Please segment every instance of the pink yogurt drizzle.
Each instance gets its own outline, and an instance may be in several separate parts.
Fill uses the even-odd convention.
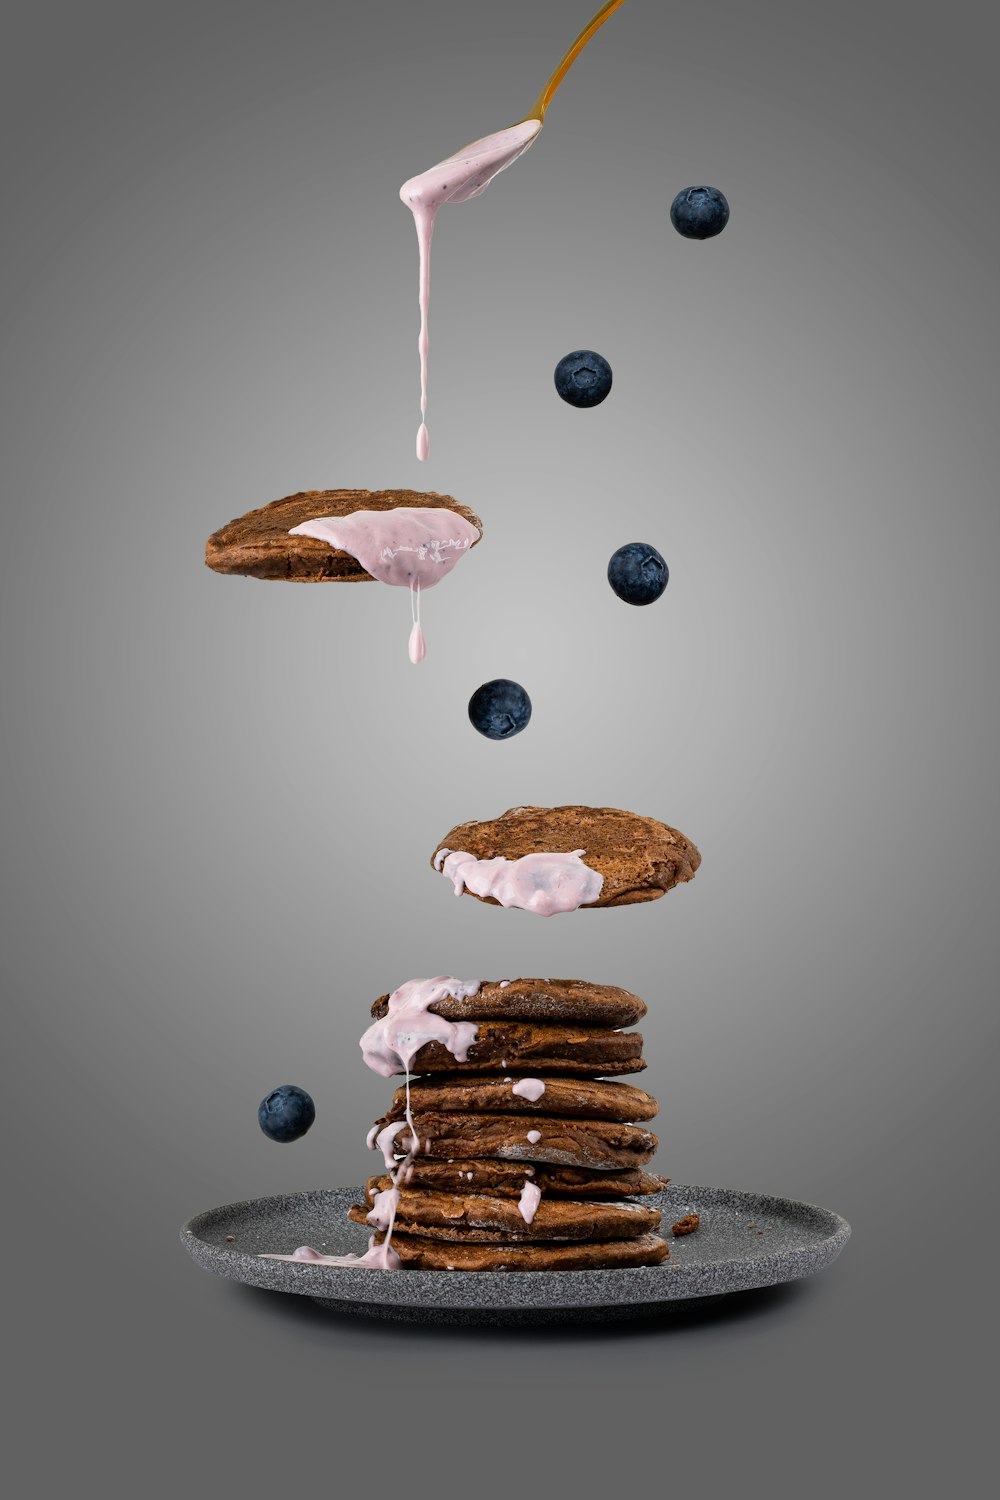
[[[469,1049],[476,1039],[478,1028],[475,1023],[451,1021],[430,1011],[431,1006],[449,997],[461,1000],[478,995],[481,981],[461,981],[448,975],[435,978],[407,981],[390,995],[386,1015],[372,1024],[361,1038],[360,1045],[366,1065],[382,1077],[409,1071],[418,1052],[430,1042],[439,1042],[460,1062],[466,1062]]]
[[[416,455],[421,462],[428,456],[429,440],[426,424],[429,335],[430,258],[431,244],[437,212],[444,202],[461,203],[480,195],[496,175],[508,167],[529,148],[541,129],[542,121],[533,118],[475,141],[450,157],[404,183],[400,190],[400,198],[413,212],[418,239],[420,328],[418,341],[421,369],[421,421],[416,440]]]
[[[543,1095],[546,1087],[544,1081],[536,1078],[525,1078],[512,1085],[512,1094],[522,1097],[532,1103],[536,1103]]]
[[[602,875],[584,864],[581,857],[587,851],[579,850],[567,853],[543,852],[532,853],[515,860],[498,857],[491,860],[478,860],[470,853],[442,848],[434,855],[434,867],[452,881],[457,896],[467,889],[477,896],[492,898],[505,908],[518,908],[543,916],[572,911],[598,900],[604,883]]]
[[[479,1028],[472,1022],[452,1022],[430,1013],[429,1006],[449,995],[462,1000],[478,994],[481,981],[463,981],[444,976],[433,979],[407,981],[389,997],[387,1014],[367,1029],[360,1041],[365,1063],[383,1078],[402,1070],[405,1074],[405,1119],[392,1122],[380,1131],[376,1125],[367,1133],[366,1147],[381,1150],[387,1170],[391,1171],[391,1186],[376,1193],[366,1219],[384,1238],[378,1245],[373,1234],[364,1255],[325,1256],[305,1245],[290,1255],[266,1254],[263,1258],[331,1266],[399,1270],[403,1266],[391,1243],[401,1190],[412,1174],[412,1161],[419,1148],[410,1095],[411,1065],[420,1048],[430,1041],[440,1041],[458,1061],[464,1062]],[[396,1166],[394,1140],[406,1128],[409,1132],[410,1151]]]
[[[289,535],[302,535],[324,541],[356,558],[366,572],[387,585],[410,588],[412,625],[408,646],[409,658],[414,665],[425,659],[426,647],[420,621],[420,593],[441,581],[481,535],[477,527],[456,512],[440,507],[410,507],[381,511],[360,510],[341,517],[322,517],[308,520],[291,529]]]
[[[531,1129],[527,1134],[528,1143],[535,1144],[541,1139],[541,1132],[536,1129]]]
[[[479,992],[481,981],[463,981],[447,975],[432,979],[407,981],[389,996],[386,1015],[373,1023],[363,1035],[360,1043],[365,1063],[380,1076],[387,1077],[400,1070],[405,1073],[405,1119],[392,1122],[373,1137],[371,1130],[366,1138],[370,1149],[381,1149],[387,1170],[391,1171],[391,1187],[378,1192],[366,1219],[384,1235],[381,1250],[390,1247],[395,1220],[401,1198],[400,1185],[408,1182],[412,1174],[412,1162],[420,1147],[412,1111],[410,1089],[412,1064],[419,1050],[431,1041],[439,1042],[460,1062],[465,1062],[479,1029],[471,1022],[454,1022],[431,1013],[430,1006],[449,996],[458,999],[470,998]],[[395,1168],[395,1139],[405,1128],[408,1132],[409,1152]]]
[[[408,1123],[405,1119],[392,1122],[376,1135],[374,1143],[369,1145],[369,1149],[377,1149],[381,1151],[386,1169],[391,1170],[395,1165],[395,1150],[394,1145],[395,1137],[408,1127]],[[369,1132],[368,1141],[371,1141],[372,1132]]]

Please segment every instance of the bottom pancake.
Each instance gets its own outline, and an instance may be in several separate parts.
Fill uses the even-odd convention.
[[[607,1201],[616,1199],[657,1193],[668,1185],[668,1178],[637,1168],[614,1171],[478,1158],[443,1160],[431,1158],[414,1158],[405,1168],[401,1186],[444,1192],[476,1192],[494,1196],[519,1198],[527,1177],[536,1185],[544,1196]],[[387,1175],[370,1178],[366,1186],[379,1191],[390,1188],[393,1180]]]
[[[660,1228],[660,1211],[628,1200],[615,1203],[575,1202],[563,1199],[539,1199],[522,1213],[518,1199],[472,1194],[453,1194],[402,1189],[394,1223],[400,1232],[462,1243],[611,1241],[638,1238]],[[356,1204],[348,1211],[352,1222],[366,1224],[368,1208]],[[375,1194],[369,1187],[369,1206]]]
[[[432,1270],[522,1272],[557,1270],[585,1270],[649,1266],[661,1263],[669,1258],[669,1246],[659,1235],[647,1234],[635,1239],[581,1244],[475,1244],[436,1240],[415,1235],[393,1232],[392,1245],[405,1269]],[[375,1235],[376,1243],[385,1236]]]

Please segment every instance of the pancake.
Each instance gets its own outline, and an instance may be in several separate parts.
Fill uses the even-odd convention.
[[[449,1161],[422,1157],[410,1162],[403,1176],[403,1186],[438,1191],[473,1190],[486,1195],[518,1198],[527,1177],[539,1188],[544,1197],[609,1200],[657,1193],[667,1186],[669,1179],[639,1168],[614,1171],[478,1158],[462,1158]],[[365,1188],[368,1198],[393,1186],[391,1177],[386,1174],[369,1178]]]
[[[583,1120],[559,1116],[433,1112],[414,1113],[419,1148],[414,1154],[438,1158],[497,1157],[506,1160],[549,1163],[612,1170],[638,1167],[650,1160],[658,1145],[658,1137],[641,1126],[613,1121]],[[404,1156],[411,1148],[411,1133],[405,1127],[395,1136],[396,1153]],[[376,1122],[379,1130],[391,1122],[387,1116]],[[540,1134],[537,1142],[528,1141],[528,1132]]]
[[[392,1244],[404,1268],[422,1270],[487,1271],[524,1272],[550,1270],[583,1270],[660,1264],[669,1258],[669,1246],[659,1235],[647,1234],[635,1239],[575,1244],[477,1244],[438,1240],[406,1233],[393,1233]],[[376,1242],[380,1243],[384,1236],[376,1234]]]
[[[631,1122],[650,1120],[658,1113],[657,1101],[650,1094],[629,1084],[555,1077],[545,1079],[545,1092],[535,1101],[513,1092],[523,1075],[455,1079],[444,1077],[411,1081],[410,1098],[414,1112],[439,1111],[501,1112],[563,1115]],[[405,1086],[396,1091],[386,1119],[403,1119],[406,1101]]]
[[[309,582],[372,581],[372,577],[351,554],[331,546],[329,542],[309,537],[288,535],[291,528],[303,522],[329,516],[345,516],[359,510],[387,511],[400,507],[447,509],[456,512],[482,532],[483,525],[477,514],[447,495],[409,490],[374,491],[360,490],[323,490],[300,492],[246,513],[217,530],[206,543],[206,565],[217,572],[266,579]]]
[[[604,877],[599,897],[581,905],[580,909],[611,907],[658,899],[679,884],[692,880],[702,860],[699,851],[685,835],[660,821],[619,809],[570,805],[555,808],[513,807],[494,820],[465,822],[452,828],[437,845],[430,861],[433,867],[442,850],[467,853],[476,860],[487,861],[500,857],[513,861],[535,853],[568,853],[583,850],[582,863]],[[488,904],[500,904],[491,896],[480,896],[466,889],[465,893]]]
[[[516,979],[509,981],[482,981],[478,994],[462,999],[447,997],[430,1005],[429,1010],[450,1020],[486,1020],[531,1021],[547,1024],[566,1023],[615,1029],[634,1025],[646,1015],[647,1007],[640,998],[616,986],[592,984],[586,981],[551,979]],[[381,1019],[387,1014],[389,995],[383,995],[371,1007],[372,1018]]]
[[[454,1194],[403,1189],[394,1222],[400,1232],[465,1243],[505,1243],[509,1241],[604,1241],[636,1238],[659,1229],[661,1215],[658,1210],[630,1201],[611,1203],[587,1202],[553,1199],[539,1201],[531,1222],[526,1222],[515,1199],[474,1194]],[[350,1220],[365,1225],[369,1207],[354,1205],[349,1211]]]
[[[441,1042],[429,1042],[418,1050],[412,1064],[412,1073],[490,1072],[500,1070],[525,1074],[610,1075],[636,1073],[646,1068],[641,1056],[643,1041],[641,1033],[517,1022],[486,1021],[479,1024],[476,1039],[469,1048],[466,1062],[459,1062]]]

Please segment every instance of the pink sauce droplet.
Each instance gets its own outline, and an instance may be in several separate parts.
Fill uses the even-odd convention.
[[[532,1103],[536,1103],[545,1092],[545,1084],[543,1080],[535,1078],[524,1078],[513,1084],[511,1092],[515,1095],[523,1098]]]
[[[426,647],[425,638],[420,623],[415,620],[411,630],[408,649],[410,662],[417,665],[423,660],[426,654]]]
[[[417,433],[416,442],[416,456],[418,460],[422,461],[426,460],[429,450],[429,436],[427,427],[425,423],[421,423]]]
[[[535,1216],[541,1197],[540,1189],[533,1183],[526,1181],[521,1193],[518,1206],[522,1217],[527,1225],[531,1225]]]

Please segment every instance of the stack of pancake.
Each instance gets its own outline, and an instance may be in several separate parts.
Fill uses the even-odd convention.
[[[607,1081],[607,1075],[635,1074],[643,1069],[641,1034],[622,1030],[646,1014],[644,1001],[624,990],[577,980],[520,980],[482,983],[474,996],[436,1000],[428,1009],[449,1020],[475,1023],[476,1034],[463,1063],[437,1041],[421,1046],[412,1063],[409,1103],[416,1137],[406,1123],[406,1088],[398,1088],[389,1111],[374,1126],[369,1142],[396,1156],[395,1173],[400,1194],[390,1240],[404,1268],[504,1271],[639,1266],[666,1260],[669,1246],[658,1234],[660,1212],[639,1200],[664,1188],[667,1180],[645,1170],[659,1143],[644,1124],[658,1113],[656,1099],[632,1084]],[[368,1225],[373,1200],[394,1185],[389,1174],[372,1177],[365,1186],[369,1203],[351,1208],[351,1220]],[[371,1007],[376,1021],[388,1014],[388,995]]]

